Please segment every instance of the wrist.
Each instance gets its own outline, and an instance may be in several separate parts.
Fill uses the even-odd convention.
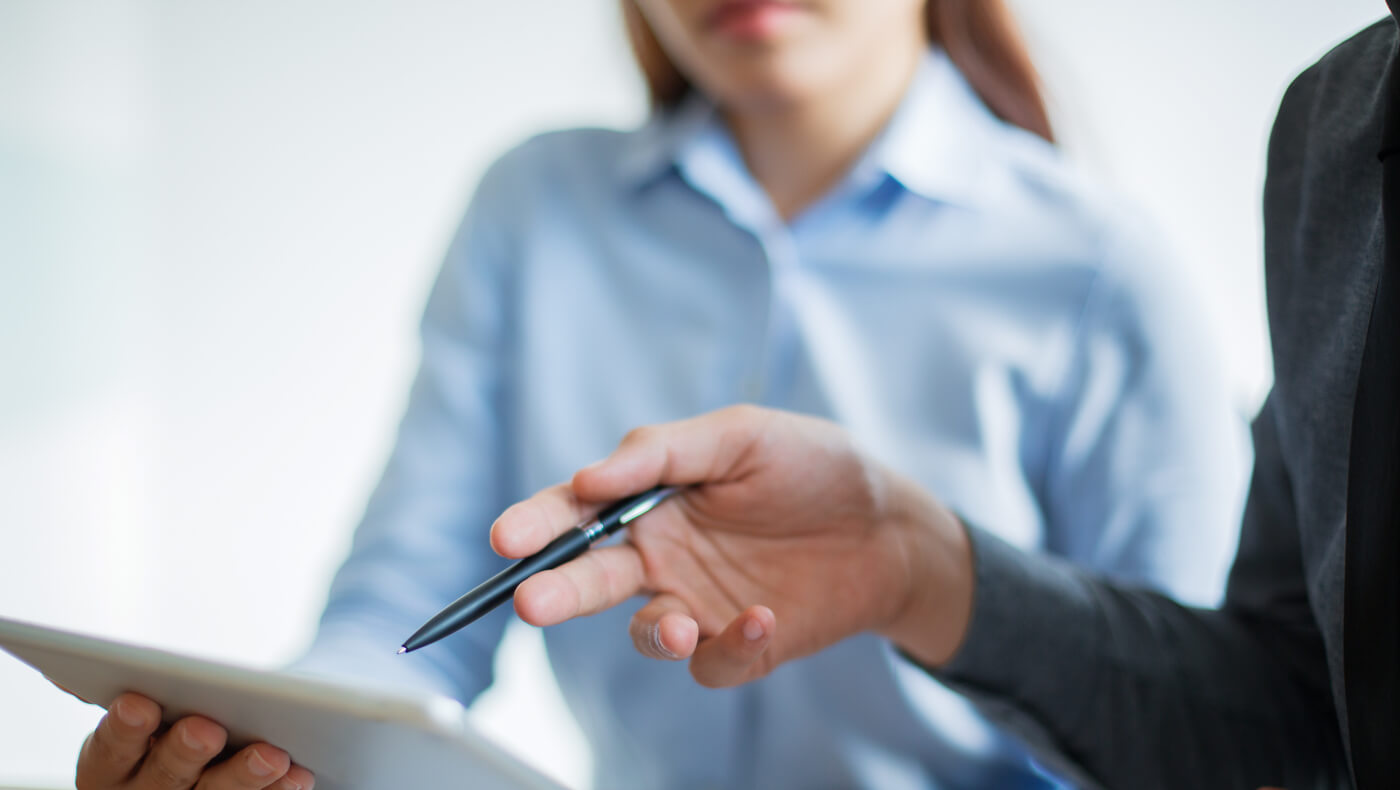
[[[951,511],[912,481],[892,474],[894,478],[884,522],[894,540],[904,571],[893,614],[876,632],[888,639],[917,662],[930,667],[942,666],[953,658],[966,635],[971,618],[975,575],[970,541],[965,527]]]

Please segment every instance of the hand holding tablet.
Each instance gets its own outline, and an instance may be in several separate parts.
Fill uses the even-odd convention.
[[[465,710],[457,701],[435,696],[412,697],[373,692],[286,673],[237,667],[0,618],[0,648],[42,672],[56,686],[83,700],[109,709],[83,749],[77,783],[79,790],[259,789],[378,790],[409,788],[471,787],[475,790],[559,790],[557,785],[482,738],[467,725]]]
[[[193,715],[182,718],[157,737],[162,721],[161,707],[152,700],[129,692],[115,699],[80,751],[75,784],[77,790],[164,790],[171,787],[197,787],[201,790],[236,790],[255,787],[261,790],[309,790],[315,785],[313,773],[293,763],[285,751],[265,743],[250,745],[217,762],[228,741],[227,730],[209,719]]]

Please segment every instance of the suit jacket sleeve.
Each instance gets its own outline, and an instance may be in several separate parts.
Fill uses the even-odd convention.
[[[935,674],[970,697],[993,719],[1024,738],[1047,766],[1086,786],[1162,788],[1344,787],[1348,786],[1320,639],[1308,607],[1289,483],[1279,454],[1271,399],[1255,423],[1256,463],[1241,544],[1222,611],[1187,608],[1158,593],[1102,581],[1066,563],[1022,552],[972,526],[977,589],[972,626],[956,659]]]

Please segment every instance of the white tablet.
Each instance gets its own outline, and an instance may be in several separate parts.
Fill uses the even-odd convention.
[[[474,733],[467,722],[465,709],[457,702],[443,697],[395,696],[278,672],[252,670],[0,618],[0,648],[37,669],[55,684],[90,703],[106,707],[122,692],[137,692],[161,703],[167,724],[187,714],[199,714],[219,722],[229,730],[231,745],[265,741],[288,751],[294,761],[315,772],[317,790],[394,790],[398,788],[470,788],[474,790],[557,790],[561,787]]]

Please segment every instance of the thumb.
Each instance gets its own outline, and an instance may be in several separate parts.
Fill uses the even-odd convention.
[[[608,457],[577,472],[572,479],[572,489],[579,498],[590,501],[611,500],[659,485],[688,485],[721,482],[738,477],[739,463],[773,418],[774,412],[750,405],[742,405],[711,412],[693,418],[638,428],[630,431]]]

